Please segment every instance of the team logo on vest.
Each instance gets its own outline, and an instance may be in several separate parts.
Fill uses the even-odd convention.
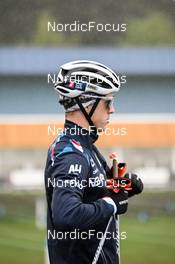
[[[93,177],[89,178],[89,186],[92,187],[103,187],[104,186],[104,182],[105,178],[103,174],[101,172],[97,177]]]
[[[90,162],[92,167],[96,166],[95,165],[95,163],[93,159],[91,158],[90,157]]]
[[[69,175],[70,173],[79,174],[81,173],[82,165],[76,164],[71,164],[69,169],[69,173],[68,171]]]
[[[95,174],[99,172],[99,170],[96,165],[93,159],[91,158],[90,157],[90,161],[93,171],[92,173]]]

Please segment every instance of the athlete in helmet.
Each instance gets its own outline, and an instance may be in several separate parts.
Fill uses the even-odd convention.
[[[56,138],[49,148],[45,172],[45,181],[48,209],[47,225],[48,233],[48,245],[50,264],[89,264],[93,261],[99,242],[99,234],[103,234],[111,216],[126,213],[128,204],[128,196],[132,196],[141,192],[143,188],[143,184],[137,176],[132,174],[130,178],[132,183],[132,190],[127,192],[123,190],[117,193],[110,191],[106,188],[106,181],[107,177],[111,177],[111,170],[103,157],[97,149],[94,144],[98,137],[98,131],[104,130],[109,121],[110,116],[114,111],[113,101],[115,93],[119,91],[120,87],[119,77],[109,68],[102,64],[91,61],[84,60],[80,61],[75,61],[62,65],[58,75],[58,79],[55,84],[55,88],[60,97],[60,103],[64,106],[65,112],[65,128],[63,133]],[[107,264],[118,263],[118,256],[116,252],[115,221],[114,217],[108,230],[110,238],[105,241],[98,260],[97,264]]]
[[[80,109],[79,113],[84,115],[85,118],[90,126],[94,126],[94,124],[97,129],[95,122],[97,120],[93,120],[94,116],[93,115],[96,109],[99,102],[105,100],[107,104],[111,103],[113,94],[119,91],[120,87],[120,81],[118,76],[110,69],[104,65],[91,61],[75,61],[62,65],[60,71],[58,75],[58,80],[55,86],[56,91],[58,92],[61,98],[60,103],[64,105],[66,112],[75,112],[75,110]],[[91,106],[91,110],[89,112],[89,108],[86,107]]]

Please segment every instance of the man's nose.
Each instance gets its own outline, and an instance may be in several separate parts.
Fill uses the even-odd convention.
[[[111,114],[115,112],[115,109],[114,104],[112,104],[109,109],[109,114]]]

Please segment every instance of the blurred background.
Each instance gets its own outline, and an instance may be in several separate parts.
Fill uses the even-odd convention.
[[[90,1],[30,0],[0,0],[0,7],[0,235],[0,263],[26,264],[30,263],[37,264],[47,263],[45,238],[46,234],[45,226],[46,208],[44,196],[43,175],[48,146],[60,131],[63,126],[64,120],[63,109],[59,106],[57,96],[51,87],[60,65],[71,60],[86,59],[98,61],[112,67],[120,76],[122,84],[121,90],[115,101],[116,111],[112,118],[111,128],[115,131],[111,137],[102,135],[97,144],[107,159],[110,152],[117,151],[120,161],[128,162],[128,169],[137,172],[145,183],[145,189],[143,194],[130,200],[129,213],[121,218],[121,232],[127,232],[127,240],[121,240],[122,262],[126,264],[148,263],[152,264],[175,263],[174,241],[175,237],[175,97],[175,0],[161,0],[157,1],[145,0],[112,0]],[[110,32],[93,30],[89,32],[73,31],[56,31],[48,30],[48,21],[52,24],[81,24],[93,21],[97,24],[114,24],[119,30]],[[123,32],[122,25],[126,28]]]

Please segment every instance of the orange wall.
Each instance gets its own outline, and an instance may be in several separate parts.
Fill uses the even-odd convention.
[[[169,147],[175,145],[175,123],[144,124],[140,123],[124,124],[126,123],[109,125],[109,129],[113,130],[116,133],[125,129],[127,135],[113,135],[109,136],[101,135],[97,143],[101,147],[113,147],[117,146],[128,147]],[[53,135],[54,125],[50,125],[50,136],[48,133],[48,124],[0,124],[0,149],[10,149],[15,148],[15,149],[38,148],[36,149],[48,148],[49,145],[57,135]],[[55,125],[57,129],[63,127],[63,124],[59,123]]]

